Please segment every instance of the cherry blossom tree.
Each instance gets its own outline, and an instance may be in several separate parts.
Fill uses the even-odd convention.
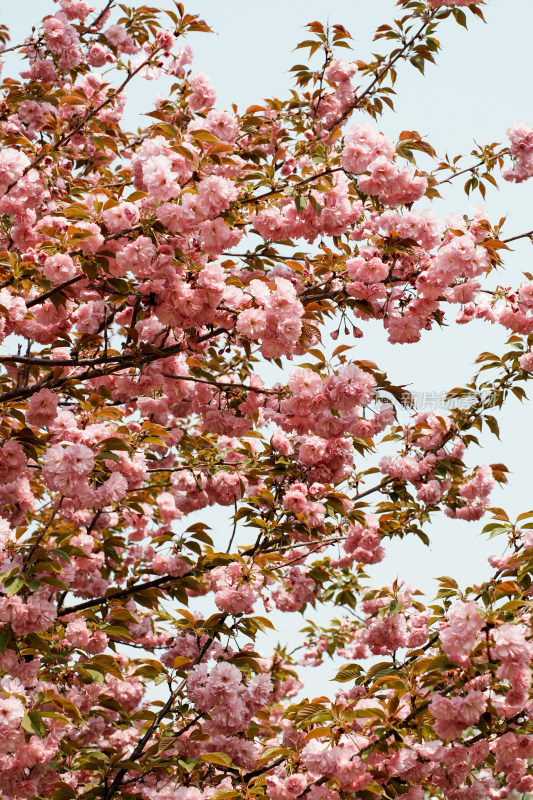
[[[533,276],[526,273],[520,287],[493,286],[487,276],[503,263],[510,241],[532,236],[491,221],[486,209],[442,220],[430,205],[456,179],[484,197],[486,185],[533,177],[533,128],[511,120],[506,143],[479,145],[471,160],[440,156],[416,131],[404,131],[396,142],[380,129],[380,113],[394,104],[394,84],[404,69],[428,67],[439,52],[439,26],[482,22],[481,2],[398,0],[398,16],[374,34],[383,54],[357,61],[346,27],[310,22],[289,97],[259,102],[243,111],[220,109],[209,76],[194,67],[188,33],[210,31],[208,24],[176,1],[172,9],[60,0],[24,42],[12,44],[2,27],[3,52],[17,51],[24,60],[20,75],[3,75],[0,100],[0,403],[0,792],[3,799],[171,800],[375,798],[493,800],[533,793],[531,578],[533,567],[533,511],[513,520],[489,503],[492,488],[507,481],[505,465],[478,463],[471,447],[483,427],[498,435],[497,412],[511,394],[522,399],[533,368]],[[503,325],[504,353],[480,353],[477,372],[466,386],[451,389],[447,413],[415,409],[409,394],[365,356],[365,325],[380,321],[394,347],[412,344],[446,320]],[[491,579],[462,591],[453,577],[442,577],[432,604],[405,582],[376,588],[370,567],[384,559],[389,540],[410,535],[429,542],[432,521],[442,512],[505,539],[505,553],[491,558]],[[121,123],[126,97],[140,80],[171,76],[171,90],[148,113],[146,127],[132,133]],[[301,618],[310,607],[323,607],[322,624],[309,623],[294,648],[275,644],[272,609]],[[334,689],[319,698],[305,697],[298,668],[341,658]],[[336,345],[340,329],[353,341]]]

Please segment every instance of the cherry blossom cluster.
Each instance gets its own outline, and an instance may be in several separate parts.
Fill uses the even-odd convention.
[[[402,131],[396,142],[382,131],[379,117],[401,68],[434,60],[436,27],[482,14],[479,2],[399,0],[399,18],[375,32],[388,51],[364,63],[344,25],[312,22],[298,50],[309,50],[309,60],[295,67],[294,92],[244,109],[217,106],[216,84],[195,62],[191,41],[210,27],[178,2],[166,9],[79,0],[55,0],[25,42],[13,45],[24,66],[0,84],[0,792],[8,800],[113,800],[207,800],[244,795],[267,799],[345,800],[350,793],[420,800],[427,796],[464,800],[501,800],[533,792],[530,579],[533,551],[528,511],[513,523],[502,509],[490,507],[492,491],[506,480],[505,464],[477,464],[469,448],[483,425],[498,433],[494,407],[487,408],[478,384],[502,406],[510,392],[522,398],[533,367],[533,278],[527,273],[518,287],[493,286],[492,272],[503,265],[506,242],[484,206],[442,218],[428,205],[438,189],[466,172],[479,176],[479,163],[461,170],[413,131]],[[427,331],[453,319],[462,325],[478,319],[512,335],[509,353],[480,355],[481,368],[464,390],[472,402],[445,415],[410,409],[405,386],[395,386],[367,353],[372,320],[384,326],[390,345],[417,343]],[[506,537],[507,551],[490,557],[491,580],[463,592],[452,578],[442,578],[434,603],[401,582],[369,589],[371,567],[385,560],[388,539],[417,535],[428,544],[433,516],[443,511],[448,525],[479,521],[490,510],[485,532]],[[519,183],[532,175],[532,129],[516,122],[508,129],[509,149],[485,148],[482,161],[494,183],[507,155],[513,164],[501,177]],[[335,679],[351,685],[306,698],[298,667],[322,666],[327,658],[346,659]],[[134,133],[123,122],[138,80],[170,79]],[[292,643],[274,645],[279,616],[293,613],[309,625]],[[341,618],[324,622],[332,605]],[[0,45],[8,51],[5,29],[0,27]]]

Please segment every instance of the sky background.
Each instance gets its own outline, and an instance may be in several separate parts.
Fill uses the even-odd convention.
[[[381,130],[395,140],[403,129],[416,130],[442,155],[465,153],[464,167],[474,161],[468,154],[476,143],[505,142],[505,129],[515,119],[533,123],[530,32],[533,26],[533,4],[528,0],[491,0],[484,8],[486,26],[468,13],[468,32],[449,19],[442,24],[436,35],[444,48],[437,56],[437,66],[428,65],[425,78],[408,63],[399,65],[395,113],[387,111],[378,123]],[[353,55],[343,50],[346,59],[367,59],[372,52],[386,52],[386,42],[371,43],[375,28],[399,15],[393,0],[303,0],[258,2],[198,0],[185,3],[187,12],[201,14],[216,33],[194,34],[188,39],[195,53],[193,69],[207,72],[218,92],[217,107],[228,108],[235,102],[240,110],[271,96],[286,97],[293,83],[289,68],[304,59],[304,51],[291,52],[306,36],[303,26],[311,20],[342,24],[354,35]],[[372,360],[388,372],[391,382],[408,385],[412,392],[441,393],[465,383],[475,371],[473,362],[481,350],[505,353],[506,330],[480,321],[464,326],[454,325],[451,314],[448,327],[423,333],[422,341],[414,345],[389,345],[380,323],[365,323],[364,338],[354,343],[353,358]],[[384,585],[398,576],[434,597],[436,575],[452,574],[463,587],[484,579],[491,571],[486,560],[489,554],[502,552],[503,540],[488,542],[479,534],[488,517],[479,522],[450,521],[443,516],[432,526],[430,548],[411,538],[387,544],[388,556],[382,564],[369,568],[372,586]],[[510,398],[500,417],[501,442],[491,435],[481,436],[482,449],[470,449],[468,464],[504,462],[510,470],[508,487],[493,491],[492,504],[505,507],[511,516],[533,508],[531,462],[533,443],[531,405]],[[489,187],[484,204],[493,223],[506,215],[505,238],[533,229],[532,180],[519,186],[504,183],[499,192]],[[10,26],[13,43],[19,43],[43,15],[58,10],[52,0],[20,0],[19,4],[4,2],[0,6],[0,23]],[[165,82],[140,81],[130,90],[125,123],[132,128],[145,124],[142,114],[151,110],[155,94],[165,91]],[[518,285],[523,271],[532,271],[533,246],[524,239],[505,258],[505,270],[494,277],[495,284]],[[444,219],[450,211],[470,215],[481,196],[466,198],[461,178],[443,189],[443,199],[431,204]],[[297,615],[272,615],[282,639],[290,641],[303,622]],[[316,672],[307,671],[309,693],[323,693],[334,668],[330,665]],[[227,527],[220,527],[220,515],[202,513],[199,517],[212,525],[225,544]],[[16,69],[16,56],[9,56],[4,75]],[[172,9],[170,0],[148,3]]]

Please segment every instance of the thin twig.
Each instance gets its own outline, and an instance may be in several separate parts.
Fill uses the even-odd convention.
[[[524,238],[532,238],[533,236],[533,230],[530,230],[530,231],[505,239],[502,240],[503,243],[507,243],[518,240]]]
[[[105,15],[111,8],[116,0],[109,0],[105,6],[95,19],[95,20],[91,22],[87,29],[90,30],[96,28],[99,24],[102,19]]]
[[[385,64],[383,68],[377,72],[374,78],[367,88],[362,94],[357,96],[355,100],[330,127],[332,129],[338,126],[350,115],[352,111],[359,107],[362,101],[371,93],[374,88],[394,65],[398,60],[402,58],[405,54],[420,37],[427,26],[432,20],[438,10],[436,9],[429,13],[423,24],[408,42],[407,41],[397,54]]]
[[[497,160],[505,155],[510,151],[506,148],[498,154],[497,154],[486,160],[481,160],[475,164],[454,173],[447,178],[437,182],[432,185],[438,186],[450,182],[456,178],[462,175],[475,170],[482,166],[487,166],[489,162]]]
[[[38,536],[36,540],[28,553],[23,560],[23,572],[31,560],[31,559],[50,527],[62,504],[64,498],[62,495],[57,505],[54,509],[48,522]]]

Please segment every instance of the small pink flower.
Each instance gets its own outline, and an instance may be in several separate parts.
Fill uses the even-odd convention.
[[[29,407],[25,417],[28,425],[36,427],[48,427],[55,419],[57,415],[58,396],[48,389],[44,388],[32,395],[29,401]]]

